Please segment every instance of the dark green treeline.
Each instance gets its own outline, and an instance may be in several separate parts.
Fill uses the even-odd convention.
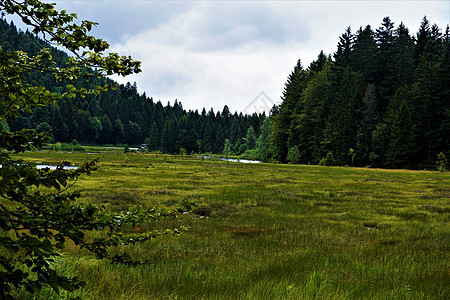
[[[417,33],[413,36],[402,22],[397,26],[386,16],[379,28],[361,27],[354,34],[349,27],[341,36],[335,54],[327,56],[322,52],[306,69],[299,60],[286,82],[281,105],[272,110],[270,119],[260,114],[247,115],[231,113],[226,105],[221,112],[207,111],[185,111],[179,101],[165,106],[138,92],[135,84],[122,85],[101,95],[61,102],[58,106],[44,107],[20,118],[8,121],[9,129],[35,128],[39,131],[50,131],[54,141],[69,142],[75,139],[84,144],[128,144],[135,145],[146,143],[151,151],[158,150],[169,153],[178,153],[182,147],[187,152],[205,152],[235,154],[243,154],[249,158],[293,163],[408,168],[433,168],[439,152],[450,156],[450,35],[448,25],[444,32],[424,17]],[[27,32],[20,31],[12,24],[0,19],[0,45],[4,51],[21,50],[34,54],[49,45]],[[28,75],[27,80],[52,90],[63,89],[67,83],[56,81],[49,75],[36,72]],[[88,81],[79,80],[77,86],[87,88],[114,82],[105,78],[95,78]],[[50,47],[57,63],[63,65],[68,59],[67,54]]]
[[[265,114],[244,115],[230,112],[226,105],[221,112],[207,111],[186,111],[177,100],[172,104],[163,105],[144,94],[138,94],[136,84],[119,85],[115,90],[110,90],[97,96],[89,95],[85,98],[62,102],[55,106],[36,109],[32,114],[25,114],[20,118],[8,120],[9,130],[19,130],[23,128],[35,128],[38,132],[49,131],[54,142],[70,142],[74,139],[83,144],[122,144],[139,145],[144,143],[148,144],[150,152],[157,150],[168,153],[178,153],[182,147],[187,153],[196,152],[204,153],[208,152],[222,153],[226,140],[232,144],[232,153],[240,153],[246,150],[245,145],[247,132],[251,126],[258,136],[260,132],[260,128],[265,118]],[[64,65],[69,58],[66,54],[51,47],[47,43],[28,32],[24,32],[16,28],[13,23],[9,24],[4,20],[0,19],[0,45],[3,51],[21,50],[34,55],[42,48],[50,48],[57,64]],[[34,84],[44,86],[50,90],[63,90],[67,82],[56,82],[52,76],[39,72],[33,72],[25,79]],[[81,79],[76,82],[77,87],[93,88],[98,85],[110,84],[112,87],[116,83],[106,78],[95,78],[88,81]]]
[[[335,165],[350,165],[405,168],[427,168],[433,166],[440,151],[448,157],[450,150],[450,45],[448,24],[444,32],[436,25],[431,25],[425,16],[422,20],[419,31],[414,37],[403,23],[396,25],[386,16],[379,28],[374,30],[369,26],[361,27],[354,34],[349,27],[340,38],[336,52],[331,56],[327,56],[322,52],[308,68],[304,68],[299,60],[286,82],[281,104],[277,109],[272,119],[273,158],[283,162]]]

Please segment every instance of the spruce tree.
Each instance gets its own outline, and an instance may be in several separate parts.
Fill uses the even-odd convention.
[[[332,152],[336,163],[341,164],[350,164],[350,158],[348,152],[350,148],[355,149],[357,141],[358,123],[359,118],[357,113],[361,106],[361,101],[363,90],[363,80],[361,72],[353,72],[348,66],[344,72],[340,85],[339,90],[335,96],[334,100],[331,104],[325,131],[324,136],[325,152]]]
[[[394,62],[393,60],[394,34],[394,24],[389,17],[385,17],[380,27],[376,31],[375,37],[378,48],[378,63],[376,83],[378,88],[379,102],[380,113],[384,114],[388,105],[390,96],[392,96],[395,91],[392,80],[393,76],[393,71],[392,66]]]
[[[359,158],[358,160],[361,164],[366,165],[370,164],[369,158],[372,151],[373,153],[372,136],[373,132],[376,128],[376,126],[380,121],[378,110],[378,102],[377,98],[375,85],[373,83],[369,83],[366,88],[364,96],[362,100],[362,106],[360,123],[360,127],[358,133],[358,138],[357,153],[356,153]]]
[[[395,89],[403,85],[412,83],[414,74],[414,43],[413,39],[409,34],[408,30],[402,22],[399,26],[395,31],[394,42],[392,50],[392,60],[391,71],[390,71],[392,83]]]
[[[318,163],[319,159],[325,155],[322,150],[323,133],[325,128],[325,124],[326,118],[329,114],[329,109],[333,99],[331,76],[331,72],[330,63],[327,63],[321,72],[317,73],[309,83],[304,93],[304,108],[301,113],[299,123],[299,127],[298,131],[299,137],[298,145],[301,153],[301,161],[304,163]]]
[[[225,158],[228,158],[231,154],[232,156],[232,145],[230,141],[228,140],[230,139],[225,139],[225,141],[222,153]]]
[[[341,73],[345,67],[350,65],[352,57],[351,58],[352,47],[353,49],[354,36],[351,31],[350,25],[340,37],[339,40],[337,47],[337,51],[334,53],[334,57],[335,65]]]
[[[148,138],[146,139],[147,149],[149,151],[154,151],[159,150],[161,143],[161,136],[160,136],[156,122],[153,122],[149,132]]]
[[[363,29],[361,28],[357,31],[352,50],[352,56],[351,65],[353,70],[362,72],[363,75],[366,82],[374,83],[376,79],[378,62],[377,59],[377,45],[375,39],[375,35],[369,24]]]
[[[427,52],[426,47],[429,42],[431,34],[430,29],[430,24],[426,16],[424,16],[420,25],[419,30],[417,34],[416,40],[415,55],[415,60],[417,63],[420,59],[423,53]]]
[[[282,101],[276,113],[273,117],[272,140],[275,146],[274,158],[280,161],[285,161],[288,150],[288,141],[290,133],[291,124],[293,117],[294,108],[297,106],[299,111],[301,110],[301,103],[300,105],[303,90],[306,86],[307,80],[307,73],[303,68],[300,60],[298,60],[293,72],[289,75],[283,92]]]
[[[386,164],[388,167],[403,168],[408,168],[412,167],[414,163],[415,145],[415,141],[413,128],[412,115],[409,108],[410,96],[407,86],[399,88],[394,96],[392,101],[390,104],[390,109],[391,119],[389,125],[390,136],[389,143],[386,155]]]
[[[437,137],[435,143],[435,153],[443,152],[446,157],[450,157],[450,84],[450,29],[448,24],[447,26],[442,40],[443,42],[443,48],[440,62],[438,91],[440,99],[439,103],[442,107],[439,109],[440,117],[440,125],[437,127],[436,132]]]
[[[250,126],[247,131],[245,139],[245,143],[247,147],[247,149],[254,149],[256,146],[256,142],[257,140],[255,132],[253,128],[253,126]]]
[[[424,49],[419,58],[416,70],[416,81],[413,87],[414,97],[414,103],[413,108],[417,126],[416,126],[419,151],[418,161],[424,161],[428,160],[427,164],[432,164],[435,157],[438,153],[435,146],[439,138],[439,128],[444,118],[445,106],[449,99],[440,98],[440,85],[442,73],[441,72],[442,54],[440,53],[442,40],[440,35],[436,33],[432,34],[430,30],[425,33],[421,27],[417,37],[425,35],[421,39]]]
[[[264,118],[263,124],[261,127],[261,132],[256,142],[257,158],[262,161],[268,161],[271,157],[273,149],[272,145],[271,144],[270,138],[272,127],[272,122],[270,118],[266,118],[265,120]]]

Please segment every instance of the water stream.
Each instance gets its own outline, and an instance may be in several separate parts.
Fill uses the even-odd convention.
[[[227,158],[221,157],[203,156],[198,156],[198,158],[209,159],[215,159],[232,162],[247,163],[263,163],[260,161],[253,160],[239,159]]]

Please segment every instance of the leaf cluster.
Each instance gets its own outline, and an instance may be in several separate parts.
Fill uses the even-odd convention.
[[[185,227],[135,234],[122,234],[121,229],[125,226],[133,226],[163,218],[176,217],[178,213],[190,208],[187,202],[172,210],[160,207],[142,208],[132,208],[125,212],[113,213],[96,206],[79,202],[80,192],[70,189],[81,175],[88,175],[95,170],[99,160],[87,161],[75,170],[68,170],[69,162],[61,162],[55,169],[39,168],[33,163],[14,158],[13,154],[41,147],[46,140],[48,132],[38,133],[31,128],[11,132],[3,125],[0,134],[0,299],[13,299],[21,288],[33,294],[46,285],[58,292],[61,288],[71,292],[83,285],[78,279],[59,274],[55,268],[56,260],[69,240],[79,247],[89,250],[99,258],[108,258],[115,262],[136,263],[127,254],[111,255],[108,250],[119,245],[133,245],[165,234],[179,234]],[[97,24],[88,20],[76,23],[76,15],[54,9],[54,5],[35,0],[20,1],[0,0],[1,15],[14,14],[19,16],[25,24],[31,26],[33,33],[41,35],[48,42],[68,49],[72,54],[63,66],[55,62],[50,50],[45,47],[32,56],[22,50],[12,51],[0,49],[0,122],[17,118],[24,113],[33,113],[36,108],[49,106],[64,100],[99,94],[109,88],[108,84],[92,88],[76,87],[72,83],[79,78],[88,80],[104,75],[118,74],[123,76],[141,71],[139,62],[115,53],[104,54],[109,46],[107,42],[95,38],[87,33]],[[67,82],[64,89],[51,91],[40,85],[25,81],[26,74],[37,71],[52,75],[55,81]],[[86,234],[90,231],[102,231],[102,237],[91,239]]]

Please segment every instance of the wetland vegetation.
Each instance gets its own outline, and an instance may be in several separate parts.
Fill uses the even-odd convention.
[[[130,206],[170,206],[187,198],[200,204],[192,213],[180,215],[177,219],[159,221],[145,227],[128,228],[130,232],[142,232],[185,225],[191,228],[179,236],[166,236],[125,249],[119,247],[113,251],[128,251],[134,258],[151,263],[135,266],[117,265],[98,259],[68,243],[57,270],[81,277],[88,284],[74,294],[84,299],[302,299],[445,299],[450,296],[448,282],[450,174],[437,172],[271,164],[246,164],[222,161],[202,160],[197,157],[109,152],[94,154],[43,152],[26,152],[19,156],[30,161],[49,164],[65,160],[81,163],[96,156],[100,159],[99,169],[91,175],[81,177],[75,187],[83,190],[81,201],[94,203],[112,211],[123,212]],[[40,296],[59,298],[52,290],[43,289]]]

